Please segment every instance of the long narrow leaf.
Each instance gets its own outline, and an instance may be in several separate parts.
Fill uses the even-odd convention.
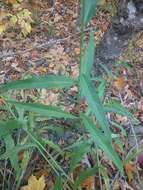
[[[75,82],[75,81],[68,77],[64,76],[48,75],[47,76],[41,77],[33,77],[28,79],[22,80],[13,81],[6,84],[1,84],[0,86],[0,90],[4,90],[21,89],[31,89],[35,88],[40,89],[45,88],[49,89],[54,88],[67,88],[72,86]]]
[[[85,26],[95,14],[95,11],[98,0],[83,0],[83,3],[81,11],[84,13],[80,15],[83,15],[83,17],[81,18]]]
[[[80,78],[81,84],[80,82],[81,86],[81,90],[82,94],[86,99],[90,108],[91,108],[91,110],[95,115],[97,120],[102,128],[102,129],[104,132],[108,137],[109,141],[111,141],[111,133],[109,127],[109,123],[106,117],[103,105],[102,104],[97,93],[96,93],[94,85],[92,85],[92,84],[83,74]]]
[[[64,118],[75,119],[76,117],[69,113],[62,110],[57,107],[44,105],[43,104],[27,103],[21,103],[13,101],[9,101],[11,100],[7,101],[9,103],[14,105],[18,108],[23,109],[26,111],[29,111],[37,113],[43,116],[58,118]]]
[[[96,142],[97,146],[99,146],[107,155],[113,162],[117,167],[122,174],[123,174],[123,170],[122,163],[117,154],[114,150],[111,143],[109,142],[107,136],[106,138],[106,134],[104,134],[97,128],[96,127],[93,123],[87,116],[83,115],[81,115],[81,118],[85,128],[90,134],[94,141]]]
[[[80,74],[80,75],[84,74],[87,78],[88,76],[89,78],[91,71],[94,61],[94,56],[95,52],[94,43],[94,34],[92,31],[90,34],[90,37],[88,45],[86,50],[82,58],[81,59]]]
[[[53,190],[62,190],[62,179],[59,175],[56,179],[55,184]]]

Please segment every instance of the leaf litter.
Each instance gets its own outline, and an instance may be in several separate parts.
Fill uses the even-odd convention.
[[[48,2],[44,1],[31,1],[31,5],[24,3],[22,4],[34,12],[35,25],[32,28],[32,32],[28,37],[24,38],[19,34],[12,30],[6,32],[4,24],[0,24],[0,33],[5,32],[5,34],[0,40],[2,44],[0,48],[0,57],[2,56],[0,68],[0,81],[1,83],[22,78],[27,78],[34,75],[38,76],[48,74],[59,74],[71,76],[75,79],[79,74],[79,54],[80,54],[78,17],[79,5],[77,1],[70,0],[65,2],[58,0],[53,11]],[[122,66],[118,66],[118,74],[114,68],[112,71],[116,76],[114,81],[106,77],[109,82],[106,98],[107,99],[112,96],[115,99],[121,99],[124,106],[128,108],[139,120],[141,124],[143,123],[142,94],[142,55],[141,51],[142,47],[142,42],[140,37],[136,37],[139,39],[124,52],[127,57],[123,55],[120,59],[131,63],[132,68],[126,68],[123,63]],[[71,103],[68,99],[71,95],[72,100],[77,94],[75,87],[68,91],[68,96],[63,90],[63,92],[48,90],[34,91],[26,91],[24,95],[25,99],[33,100],[37,99],[42,103],[49,105],[49,104],[58,105],[61,100],[64,110],[69,110],[78,114],[79,109],[75,102]],[[131,161],[125,165],[126,174],[128,179],[113,178],[115,177],[111,174],[116,172],[114,168],[104,156],[102,162],[107,169],[108,175],[112,179],[114,189],[131,189],[138,190],[138,186],[134,177],[137,172],[142,173],[142,169],[137,167],[138,163],[132,163]],[[100,41],[110,22],[110,14],[99,10],[95,18],[91,22],[91,27],[97,27],[100,29],[95,32],[95,37],[96,45]],[[122,124],[124,128],[128,133],[128,138],[123,137],[122,142],[125,149],[121,154],[126,158],[126,152],[130,152],[131,148],[130,135],[132,139],[133,134],[130,129],[130,125],[126,117],[112,114],[109,114],[110,118],[116,117],[116,121]],[[45,186],[45,182],[43,174],[38,180],[33,174],[32,176],[32,169],[29,173],[28,185],[24,187],[21,187],[21,190],[43,190]],[[99,186],[99,177],[97,182],[94,181],[93,177],[88,177],[81,185],[88,190],[93,187],[93,183],[97,183]],[[73,138],[67,131],[66,135],[69,137],[62,137],[57,140],[59,144],[66,144],[66,138]],[[47,165],[44,162],[40,163],[40,159],[38,154],[39,170],[40,171],[43,165]],[[129,56],[136,54],[137,48],[140,49],[139,54],[141,56]],[[138,143],[141,144],[143,136],[138,136]],[[81,107],[82,105],[84,110],[86,107],[85,103],[81,101]],[[11,4],[17,3],[13,0],[7,2]],[[142,157],[138,161],[140,165],[142,158]],[[12,95],[16,97],[17,93]],[[0,103],[4,103],[2,99]],[[98,154],[102,157],[102,153]],[[126,77],[125,74],[125,69],[126,71]],[[116,130],[120,133],[117,128]]]

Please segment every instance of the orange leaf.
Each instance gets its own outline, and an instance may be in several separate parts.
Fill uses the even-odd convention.
[[[89,190],[94,189],[94,178],[95,177],[91,176],[87,178],[87,180],[86,178],[82,184],[82,188],[87,189],[85,190]]]
[[[129,182],[131,182],[133,180],[134,174],[136,170],[136,168],[134,164],[135,163],[130,162],[128,163],[123,167],[125,167],[125,171],[127,175]]]
[[[123,90],[123,89],[125,86],[125,78],[121,76],[122,77],[118,77],[114,83],[114,85],[119,91]]]
[[[80,53],[80,48],[75,48],[74,50],[77,55],[81,54]]]

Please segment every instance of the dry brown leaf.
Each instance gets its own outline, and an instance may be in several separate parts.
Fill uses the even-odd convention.
[[[125,78],[121,76],[122,77],[118,77],[116,80],[115,82],[114,80],[114,86],[120,91],[124,89],[125,85]]]
[[[85,190],[90,190],[94,189],[94,178],[95,177],[91,176],[86,179],[84,181],[81,186],[83,186],[81,187],[87,189]]]
[[[125,167],[125,171],[129,181],[130,183],[132,181],[136,170],[135,164],[131,162],[127,163],[124,167]]]
[[[38,179],[35,177],[37,176],[31,175],[28,180],[28,185],[21,187],[21,189],[19,190],[44,190],[46,183],[45,185],[45,180],[43,175]]]

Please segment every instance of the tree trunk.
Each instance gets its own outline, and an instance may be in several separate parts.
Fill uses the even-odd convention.
[[[101,42],[99,44],[96,49],[95,60],[95,65],[94,63],[96,75],[98,71],[99,73],[99,64],[104,64],[108,66],[109,66],[123,53],[125,48],[127,48],[129,40],[138,32],[142,30],[143,30],[143,1],[141,0],[136,0],[132,1],[126,0],[119,0],[119,4],[118,8],[117,13],[112,19],[111,23]]]

